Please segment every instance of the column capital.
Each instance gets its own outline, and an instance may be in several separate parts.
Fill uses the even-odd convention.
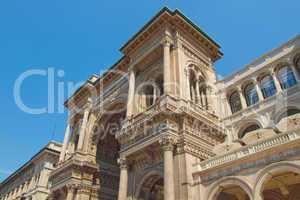
[[[257,80],[256,77],[252,77],[250,80],[253,82],[251,83],[257,84]]]
[[[128,73],[131,73],[129,72],[134,73],[135,73],[135,68],[134,67],[135,65],[134,64],[130,64],[128,68]]]
[[[162,147],[164,151],[173,151],[174,147],[174,146],[177,142],[177,139],[175,137],[171,136],[164,136],[159,139],[159,143]]]
[[[242,93],[242,89],[241,85],[237,85],[239,86],[236,86],[236,90],[238,93]]]
[[[161,42],[161,44],[165,47],[170,47],[172,43],[171,39],[167,37],[165,37]]]
[[[128,168],[128,164],[127,159],[123,157],[124,158],[119,158],[118,161],[119,166],[120,164],[120,169],[127,169]]]
[[[275,76],[276,75],[275,71],[275,67],[273,65],[272,67],[268,69],[269,73],[271,76]]]
[[[68,191],[71,191],[76,189],[79,187],[75,184],[67,184],[66,187]]]
[[[93,104],[93,100],[90,96],[87,100],[87,101],[86,105],[89,110]]]

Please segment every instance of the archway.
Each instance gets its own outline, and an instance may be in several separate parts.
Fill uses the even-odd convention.
[[[283,162],[281,163],[277,163],[263,169],[258,175],[259,179],[255,187],[255,194],[257,199],[270,200],[299,200],[300,180],[300,165],[295,163]]]
[[[218,195],[213,199],[215,200],[250,200],[250,198],[246,192],[240,187],[235,185],[229,185],[226,187],[221,189],[221,190]]]
[[[246,134],[259,129],[261,128],[259,124],[257,123],[249,123],[245,126],[239,131],[238,136],[239,138],[243,138]]]
[[[102,188],[99,195],[99,199],[117,199],[119,184],[120,171],[118,163],[120,147],[119,143],[115,137],[120,130],[124,119],[126,114],[126,110],[121,108],[125,108],[124,103],[112,103],[105,111],[97,120],[93,130],[94,138],[96,146],[96,162],[99,167],[99,171],[96,176],[94,183],[95,184]]]
[[[142,183],[139,188],[138,191],[137,196],[136,194],[138,200],[163,200],[164,198],[164,182],[162,176],[158,174],[154,173],[147,176],[140,182]]]
[[[208,200],[251,200],[252,198],[252,190],[246,179],[242,180],[241,178],[235,177],[229,177],[221,179],[215,183],[214,184],[208,194]]]

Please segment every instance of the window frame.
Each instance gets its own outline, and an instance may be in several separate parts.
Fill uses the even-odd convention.
[[[268,74],[268,75],[263,76],[260,81],[260,88],[262,92],[264,99],[271,97],[275,95],[277,91],[274,80],[272,76]],[[267,77],[269,79],[265,81],[264,81]]]
[[[242,110],[242,104],[239,93],[238,91],[233,91],[229,96],[229,98],[228,99],[232,114],[236,113]],[[236,105],[237,100],[236,102],[237,99],[239,103],[237,104]],[[236,96],[234,99],[233,97],[236,95]]]
[[[244,89],[244,94],[246,101],[248,107],[254,105],[259,102],[259,99],[258,94],[256,90],[255,85],[252,83],[250,83],[246,85]]]
[[[291,67],[289,66],[282,66],[277,72],[277,77],[280,83],[282,90],[284,90],[292,87],[297,84],[297,81],[294,73]]]

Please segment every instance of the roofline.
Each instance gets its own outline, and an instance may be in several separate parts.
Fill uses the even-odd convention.
[[[300,34],[297,34],[297,35],[293,37],[289,40],[287,42],[283,43],[267,52],[261,56],[255,59],[248,64],[244,65],[242,68],[237,70],[229,75],[224,77],[224,78],[216,82],[223,82],[227,81],[227,80],[232,78],[238,74],[242,73],[248,70],[249,67],[253,67],[253,65],[254,65],[263,59],[269,56],[279,50],[288,45],[290,45],[295,42],[295,41],[300,40]]]
[[[68,106],[69,101],[73,98],[83,89],[89,84],[93,85],[93,82],[88,79],[88,80],[85,81],[72,95],[65,100],[64,104],[67,108]],[[96,83],[99,78],[97,75],[97,80],[95,81]]]
[[[53,149],[49,147],[50,144],[54,144],[59,146],[62,147],[62,144],[58,142],[54,141],[50,141],[39,151],[24,164],[16,170],[10,175],[0,183],[0,189],[1,191],[1,187],[5,185],[7,183],[15,176],[21,171],[31,164],[31,162],[41,155],[42,153],[46,151],[50,151],[54,153],[58,153],[59,154],[60,152]]]
[[[122,52],[124,48],[130,44],[133,40],[149,26],[163,13],[166,12],[171,15],[173,16],[177,14],[181,17],[200,33],[202,35],[211,42],[218,48],[220,48],[220,45],[216,42],[209,36],[198,26],[190,19],[183,14],[179,9],[174,9],[176,10],[172,11],[167,7],[165,6],[155,15],[136,33],[119,49]],[[109,71],[113,69],[127,57],[124,54],[117,62],[107,69],[106,70],[103,74],[98,77],[96,81],[92,82],[88,80],[75,91],[72,95],[73,96],[68,97],[64,103],[65,106],[68,107],[68,102],[73,98],[89,83],[93,85],[95,85],[109,73]],[[219,50],[220,55],[223,56],[223,53]]]
[[[175,9],[174,14],[177,14],[184,18],[189,24],[204,36],[211,42],[219,48],[221,48],[221,46],[213,39],[206,33],[197,25],[189,18],[182,13],[179,9]]]
[[[201,34],[211,42],[219,48],[220,48],[220,45],[216,42],[198,26],[190,19],[183,14],[179,9],[174,9],[176,10],[172,11],[167,7],[164,7],[155,15],[136,33],[120,48],[120,51],[123,51],[132,41],[136,39],[138,35],[144,31],[147,27],[159,17],[162,13],[166,12],[172,16],[176,15],[177,14],[181,17],[186,21]],[[223,54],[221,51],[220,53],[223,55]]]

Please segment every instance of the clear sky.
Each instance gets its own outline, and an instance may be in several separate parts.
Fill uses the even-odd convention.
[[[98,73],[115,63],[121,55],[118,49],[154,15],[166,4],[172,9],[178,8],[220,44],[225,55],[223,59],[216,64],[218,73],[224,76],[229,74],[282,43],[299,34],[300,0],[176,0],[163,1],[155,0],[106,1],[92,0],[87,1],[81,0],[28,0],[24,1],[16,0],[0,0],[0,93],[1,98],[0,113],[0,181],[23,164],[51,139],[62,141],[64,133],[66,118],[66,113],[58,113],[58,100],[55,100],[55,113],[34,115],[23,112],[16,104],[13,94],[15,82],[22,73],[31,69],[47,70],[51,66],[57,73],[59,69],[64,71],[64,75],[55,77],[54,85],[57,89],[58,82],[63,83],[85,81],[92,73]],[[32,76],[25,81],[21,88],[21,97],[25,104],[31,107],[37,108],[47,105],[47,78],[43,76]]]

